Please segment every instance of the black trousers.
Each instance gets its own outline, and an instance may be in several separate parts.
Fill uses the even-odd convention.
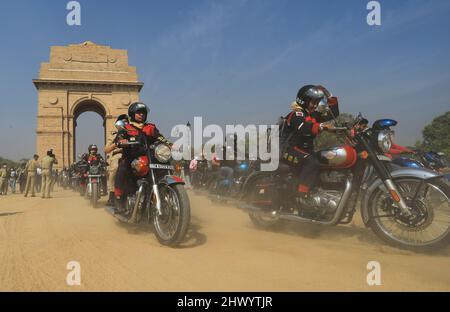
[[[120,159],[115,179],[115,195],[120,197],[132,193],[136,190],[136,182],[132,175],[131,161],[124,159]]]
[[[318,159],[312,151],[305,151],[297,147],[288,147],[282,156],[283,161],[290,166],[291,166],[293,171],[296,175],[298,179],[298,183],[302,186],[306,187],[310,189],[315,185],[318,176],[320,172],[320,163]]]

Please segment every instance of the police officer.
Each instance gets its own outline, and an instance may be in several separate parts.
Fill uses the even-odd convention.
[[[58,163],[54,154],[52,150],[49,150],[42,160],[41,162],[42,176],[42,198],[51,198],[50,193],[51,192],[52,176],[53,165]]]
[[[39,156],[35,154],[32,159],[28,161],[25,167],[24,171],[26,172],[27,176],[25,191],[24,197],[27,197],[30,190],[31,188],[31,197],[35,197],[35,186],[37,171],[39,164],[38,162]]]
[[[8,185],[8,179],[9,174],[7,168],[7,164],[3,162],[2,167],[0,170],[0,195],[7,195]]]
[[[122,149],[118,148],[114,149],[115,145],[114,139],[118,132],[112,132],[112,137],[109,138],[107,145],[105,145],[105,152],[110,151],[110,153],[108,156],[108,180],[107,187],[108,185],[109,198],[107,202],[107,206],[114,206],[115,202],[115,198],[114,189],[116,173],[119,166],[119,161],[122,157]],[[127,114],[122,114],[117,118],[116,122],[123,120],[126,124],[129,122]]]
[[[300,200],[306,204],[309,204],[310,194],[311,189],[314,185],[319,172],[320,164],[317,158],[314,154],[314,138],[318,135],[320,131],[332,128],[331,120],[339,115],[337,98],[332,96],[330,92],[322,86],[306,85],[298,91],[296,100],[291,107],[294,110],[286,117],[288,130],[290,137],[285,144],[282,156],[284,162],[291,166],[297,174],[299,184],[298,191]],[[319,112],[320,107],[325,104],[329,104],[330,111]]]

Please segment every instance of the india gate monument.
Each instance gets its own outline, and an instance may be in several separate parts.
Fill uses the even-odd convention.
[[[114,122],[119,115],[127,113],[128,106],[134,101],[139,101],[139,93],[144,84],[139,81],[136,68],[128,65],[128,55],[126,50],[115,49],[88,41],[81,44],[75,44],[67,46],[55,46],[51,47],[49,63],[41,63],[39,78],[32,80],[38,92],[37,139],[37,152],[42,158],[49,149],[53,148],[59,163],[56,167],[60,168],[71,165],[76,160],[75,139],[75,129],[77,125],[77,118],[84,112],[90,111],[98,113],[103,119],[105,141],[115,131]]]

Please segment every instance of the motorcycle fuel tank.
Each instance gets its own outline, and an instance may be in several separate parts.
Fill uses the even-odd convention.
[[[343,145],[322,150],[319,152],[321,165],[328,168],[337,168],[341,169],[348,168],[352,167],[356,162],[357,158],[357,154],[355,149],[349,145]]]

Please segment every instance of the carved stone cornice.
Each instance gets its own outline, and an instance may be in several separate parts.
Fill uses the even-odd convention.
[[[140,92],[145,83],[139,82],[115,81],[90,81],[68,80],[61,80],[39,79],[33,79],[33,83],[38,90],[45,89],[47,88],[53,90],[58,89],[62,90],[83,91],[96,91],[100,92],[105,91],[109,92],[118,91],[126,91],[130,90]]]

